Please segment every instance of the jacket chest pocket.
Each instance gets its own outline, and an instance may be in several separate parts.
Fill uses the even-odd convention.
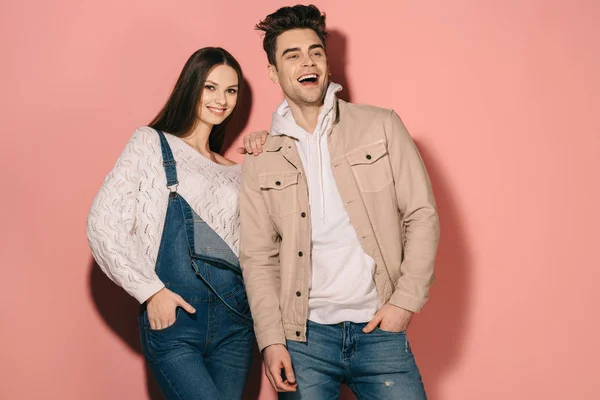
[[[258,179],[261,191],[265,199],[270,216],[281,216],[296,213],[298,200],[297,196],[299,172],[285,172],[283,173],[274,173],[259,175]]]
[[[393,177],[387,148],[384,142],[378,142],[347,153],[345,157],[350,166],[355,179],[361,192],[365,193],[370,192],[378,192],[393,184]]]

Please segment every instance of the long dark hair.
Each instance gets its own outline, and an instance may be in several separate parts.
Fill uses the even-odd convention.
[[[244,83],[241,67],[231,54],[222,48],[216,47],[207,47],[198,50],[190,56],[182,70],[169,98],[164,106],[148,126],[181,137],[189,135],[198,118],[198,106],[207,77],[212,69],[219,65],[227,65],[233,68],[238,76],[238,107]],[[211,151],[220,153],[222,149],[227,125],[231,119],[236,109],[220,124],[213,127],[209,139],[209,146]]]

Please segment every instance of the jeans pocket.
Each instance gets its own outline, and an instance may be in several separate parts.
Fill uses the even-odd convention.
[[[142,343],[142,347],[145,357],[149,362],[153,362],[160,358],[164,358],[177,342],[179,336],[182,314],[183,310],[178,306],[175,313],[175,319],[174,323],[165,328],[159,329],[152,329],[150,326],[146,311],[141,315],[142,321],[141,331]]]
[[[386,334],[397,335],[405,335],[406,333],[406,331],[405,330],[396,332],[384,330],[378,327],[376,327],[374,331]]]
[[[161,333],[166,332],[173,329],[177,324],[180,318],[180,314],[182,309],[181,307],[177,307],[175,313],[175,318],[174,322],[170,325],[164,328],[158,329],[153,329],[150,327],[149,318],[148,320],[147,310],[144,311],[142,316],[144,328],[149,331],[155,333]]]
[[[236,306],[236,311],[245,316],[249,318],[251,317],[249,304],[246,291],[243,289],[233,294],[232,299]]]
[[[224,305],[227,309],[234,320],[245,325],[252,325],[253,323],[251,315],[247,295],[244,287],[234,292],[225,298],[226,304]]]
[[[401,331],[397,332],[393,332],[384,330],[378,327],[371,333],[380,333],[382,338],[383,339],[387,338],[391,340],[401,340],[404,346],[405,353],[412,354],[411,348],[406,334],[406,330]]]

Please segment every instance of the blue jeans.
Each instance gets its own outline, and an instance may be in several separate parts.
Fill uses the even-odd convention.
[[[367,324],[347,322],[333,325],[325,325],[308,321],[307,330],[307,342],[286,341],[298,385],[297,392],[279,393],[279,399],[288,400],[338,400],[340,384],[347,384],[358,400],[425,400],[426,396],[422,380],[414,358],[405,332],[395,333],[386,332],[378,328],[370,334],[364,334],[361,329]]]
[[[232,317],[218,299],[181,296],[197,309],[195,314],[189,314],[180,308],[177,309],[176,322],[166,329],[154,330],[150,328],[145,310],[140,313],[140,328],[144,355],[163,394],[168,399],[199,399],[226,400],[241,399],[251,364],[255,337],[251,328]],[[232,293],[228,298],[239,297],[239,294]]]
[[[164,329],[151,330],[145,305],[143,305],[139,317],[142,348],[146,359],[164,396],[168,399],[186,399],[234,400],[241,398],[252,360],[255,339],[244,285],[237,257],[223,240],[194,212],[184,198],[174,191],[170,194],[163,232],[155,272],[167,288],[178,294],[196,309],[196,313],[190,314],[178,306],[174,324]],[[173,187],[178,181],[172,154],[164,136],[159,131],[168,185]]]
[[[252,360],[254,337],[253,330],[232,319],[219,300],[207,300],[203,302],[198,299],[189,298],[185,299],[196,308],[196,314],[189,314],[178,307],[176,322],[168,328],[160,330],[150,330],[146,311],[141,312],[140,318],[142,345],[145,357],[164,396],[168,399],[205,399],[218,400],[241,399]]]

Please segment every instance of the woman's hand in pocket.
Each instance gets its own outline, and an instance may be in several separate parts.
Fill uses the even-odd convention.
[[[186,311],[193,314],[197,311],[180,296],[166,288],[163,288],[152,296],[147,300],[147,312],[151,330],[159,330],[167,328],[175,323],[176,313],[177,307],[181,307]]]

